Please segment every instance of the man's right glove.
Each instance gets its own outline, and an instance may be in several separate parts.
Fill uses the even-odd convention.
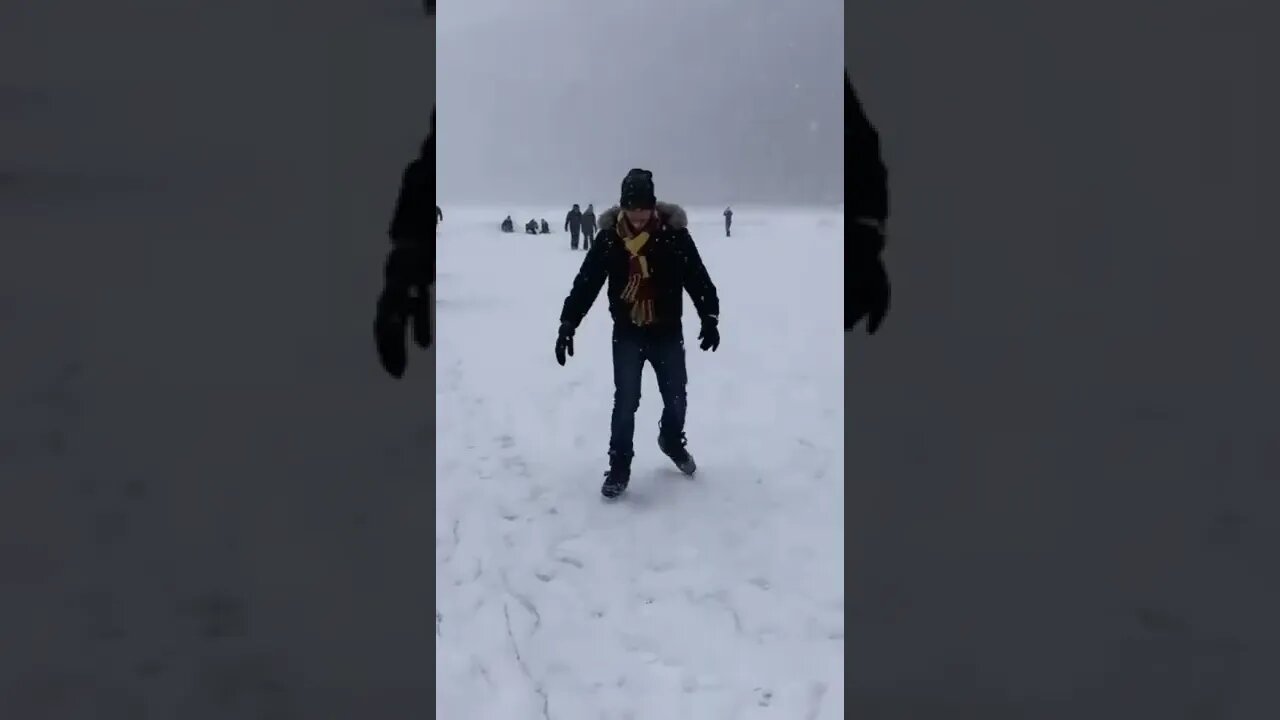
[[[560,326],[555,348],[555,355],[558,363],[563,367],[566,363],[566,352],[569,357],[574,355],[573,343],[573,339],[575,328],[566,322],[562,322]]]
[[[850,330],[865,317],[867,334],[876,334],[889,309],[891,293],[889,279],[881,255],[885,242],[883,227],[878,223],[862,219],[856,219],[850,236],[851,242],[847,250],[849,272],[846,281],[846,297],[845,330]]]

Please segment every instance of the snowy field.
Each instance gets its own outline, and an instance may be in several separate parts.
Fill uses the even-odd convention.
[[[552,356],[559,311],[584,254],[570,251],[568,233],[501,235],[497,224],[510,211],[518,224],[545,215],[555,230],[563,226],[564,208],[446,208],[439,243],[438,306],[439,348],[436,536],[438,714],[444,718],[699,720],[778,718],[838,720],[844,716],[843,461],[842,216],[835,212],[739,209],[732,238],[724,238],[721,208],[690,208],[691,229],[721,295],[723,344],[715,354],[696,349],[697,315],[686,301],[690,412],[686,431],[700,470],[694,479],[682,477],[655,445],[661,402],[651,370],[646,368],[631,487],[621,501],[609,505],[600,498],[613,393],[608,315],[603,292],[575,337],[576,354],[562,369]]]

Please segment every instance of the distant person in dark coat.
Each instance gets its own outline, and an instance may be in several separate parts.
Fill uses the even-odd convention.
[[[727,206],[723,213],[725,226],[725,233],[726,237],[731,237],[731,227],[733,215],[733,210]]]
[[[535,235],[539,234],[539,228],[536,219],[532,219],[525,225],[525,230],[527,234]]]
[[[501,228],[502,232],[507,233],[514,233],[514,222],[509,214],[501,223]]]
[[[597,231],[596,224],[596,216],[592,204],[589,203],[586,209],[582,214],[583,250],[589,250],[593,241]]]
[[[577,250],[579,243],[579,237],[582,227],[582,213],[578,204],[574,204],[566,216],[564,228],[571,234],[571,250]]]
[[[540,224],[540,230],[542,234],[550,234],[551,230],[549,224],[545,218],[542,218]]]

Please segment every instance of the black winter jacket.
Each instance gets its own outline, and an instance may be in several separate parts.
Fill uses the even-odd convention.
[[[688,293],[700,318],[719,318],[719,303],[716,289],[687,228],[687,214],[679,205],[659,202],[658,211],[663,225],[650,238],[651,245],[645,253],[655,290],[654,307],[657,320],[649,329],[658,332],[680,332],[682,325],[683,293]],[[617,330],[636,330],[629,316],[629,306],[619,298],[628,280],[629,258],[615,227],[618,210],[614,208],[600,214],[601,229],[590,246],[563,306],[560,321],[576,329],[584,318],[607,280],[609,309]]]

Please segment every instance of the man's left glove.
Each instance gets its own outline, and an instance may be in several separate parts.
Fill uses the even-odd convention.
[[[714,352],[717,350],[720,343],[720,335],[718,329],[718,318],[715,316],[707,316],[702,318],[701,330],[698,336],[700,342],[700,349],[704,351],[710,350]]]

